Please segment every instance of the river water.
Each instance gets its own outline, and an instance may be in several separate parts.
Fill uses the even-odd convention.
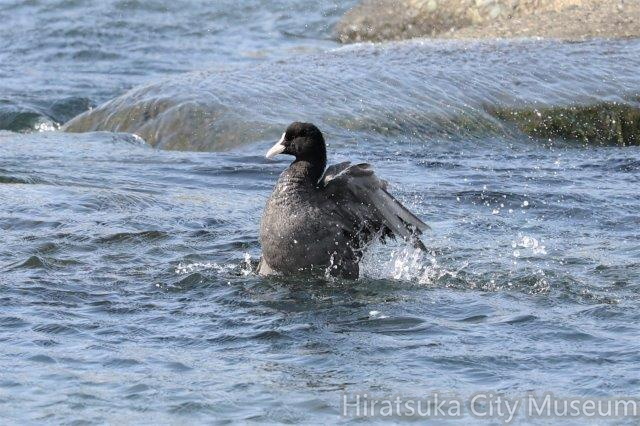
[[[353,2],[258,1],[238,2],[172,1],[5,1],[0,11],[0,201],[0,415],[8,423],[173,423],[222,421],[319,423],[340,421],[342,394],[423,396],[437,390],[465,398],[484,389],[514,397],[546,392],[567,397],[637,396],[640,389],[639,297],[640,285],[640,148],[598,139],[531,138],[510,115],[559,107],[560,125],[573,126],[583,118],[567,106],[596,105],[601,117],[617,105],[638,106],[640,45],[637,40],[569,42],[531,40],[480,42],[417,41],[343,47],[332,41],[332,26]],[[252,273],[259,258],[258,228],[262,207],[286,161],[266,161],[262,154],[293,119],[314,121],[327,133],[331,163],[347,159],[370,162],[391,185],[391,191],[434,229],[423,238],[429,253],[420,253],[399,243],[375,246],[365,259],[361,280],[261,278]],[[91,107],[96,107],[68,125],[64,123]]]

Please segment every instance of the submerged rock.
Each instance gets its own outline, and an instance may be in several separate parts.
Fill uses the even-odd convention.
[[[277,140],[287,123],[303,120],[317,123],[332,143],[370,143],[378,134],[383,141],[426,143],[445,138],[471,140],[494,136],[503,140],[526,139],[522,133],[535,134],[525,123],[536,123],[532,105],[540,109],[566,105],[587,105],[584,111],[610,111],[612,101],[624,105],[631,99],[637,99],[638,75],[636,71],[640,65],[640,40],[592,41],[581,43],[561,43],[556,41],[498,42],[433,42],[421,40],[411,42],[356,45],[317,55],[303,55],[286,60],[180,75],[134,89],[71,120],[62,130],[77,132],[104,131],[135,133],[156,148],[178,150],[220,151],[255,142]],[[574,138],[578,135],[599,144],[606,136],[575,129],[581,121],[552,126],[555,121],[542,121],[539,125],[530,124],[542,137],[545,129],[554,128],[553,137]],[[625,120],[622,129],[625,143],[636,143],[624,132],[633,132]],[[582,122],[592,117],[582,114]],[[512,125],[521,121],[522,128]]]
[[[157,86],[149,86],[134,90],[74,118],[64,126],[63,130],[70,132],[85,132],[106,130],[116,132],[133,133],[145,140],[149,144],[158,148],[174,150],[215,151],[228,149],[262,137],[265,126],[242,116],[241,110],[234,110],[228,105],[217,103],[215,98],[198,97],[195,93],[181,95],[172,91],[170,85],[166,87],[161,84]]]
[[[521,131],[531,136],[540,138],[574,140],[591,145],[612,145],[623,146],[640,145],[640,105],[601,102],[597,104],[584,106],[578,105],[537,109],[512,109],[495,110],[491,112],[498,118],[514,124]]]
[[[28,102],[18,102],[0,99],[0,130],[7,130],[15,132],[50,131],[59,128],[60,123],[66,122],[73,117],[90,108],[92,104],[88,98],[69,97],[52,101],[48,100],[31,100]]]
[[[57,128],[57,124],[43,114],[32,108],[15,109],[15,108],[0,107],[0,130],[7,130],[15,132],[26,132],[37,131],[54,130]]]
[[[336,26],[336,36],[341,42],[376,41],[404,39],[416,37],[463,38],[544,37],[570,39],[581,39],[589,37],[640,37],[640,1],[618,0],[607,1],[599,0],[364,0],[349,11]]]

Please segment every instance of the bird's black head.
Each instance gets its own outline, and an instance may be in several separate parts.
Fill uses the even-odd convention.
[[[317,166],[321,165],[322,171],[326,165],[326,147],[324,138],[320,130],[314,125],[310,123],[295,122],[290,124],[281,138],[266,154],[266,158],[271,158],[279,154],[286,154],[294,156],[297,161],[305,161]]]

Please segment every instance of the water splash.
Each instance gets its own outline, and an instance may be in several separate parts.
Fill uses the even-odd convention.
[[[435,285],[442,277],[447,276],[455,278],[463,267],[455,271],[449,270],[438,263],[435,253],[425,251],[400,243],[391,243],[397,246],[377,244],[370,248],[363,258],[361,265],[361,274],[365,277],[379,279],[390,279],[415,283],[428,286]]]
[[[174,271],[176,275],[186,275],[191,274],[197,272],[210,271],[214,271],[218,273],[230,273],[236,269],[237,265],[231,263],[229,264],[221,264],[214,262],[203,262],[183,263],[181,262],[176,266]]]
[[[369,312],[369,319],[384,319],[388,318],[388,316],[376,310],[373,310]]]
[[[524,235],[518,235],[518,238],[512,242],[513,253],[513,257],[517,258],[523,255],[524,250],[524,254],[541,255],[547,255],[546,247],[539,242],[539,240],[533,237]]]
[[[35,125],[34,130],[38,132],[49,132],[58,130],[60,126],[56,123],[51,121],[42,121]]]
[[[252,262],[252,258],[250,254],[245,252],[244,254],[244,258],[243,263],[240,264],[240,273],[244,276],[248,276],[256,273],[256,268]]]
[[[220,274],[246,276],[255,274],[257,265],[253,262],[251,254],[245,252],[243,256],[243,260],[237,263],[231,262],[227,263],[209,262],[193,262],[189,263],[185,262],[180,262],[174,269],[174,273],[177,275],[188,275],[194,273],[210,271]]]

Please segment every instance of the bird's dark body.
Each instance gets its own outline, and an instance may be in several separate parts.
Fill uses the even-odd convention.
[[[374,238],[383,236],[400,237],[412,242],[416,247],[425,248],[417,237],[429,227],[409,211],[387,192],[385,182],[377,178],[368,164],[351,165],[347,162],[334,165],[326,169],[326,146],[321,132],[313,124],[296,122],[290,125],[281,139],[267,154],[268,158],[278,154],[287,154],[295,156],[295,160],[280,176],[264,210],[260,232],[262,256],[258,272],[262,275],[319,272],[346,278],[357,278],[359,274],[359,265],[364,249]]]
[[[358,241],[352,234],[353,225],[340,213],[340,196],[327,197],[326,191],[311,180],[307,179],[305,173],[300,173],[305,164],[296,164],[282,173],[273,192],[267,202],[262,219],[260,236],[263,260],[270,268],[281,273],[292,274],[323,269],[334,275],[357,278],[359,273],[360,245],[366,241]]]

